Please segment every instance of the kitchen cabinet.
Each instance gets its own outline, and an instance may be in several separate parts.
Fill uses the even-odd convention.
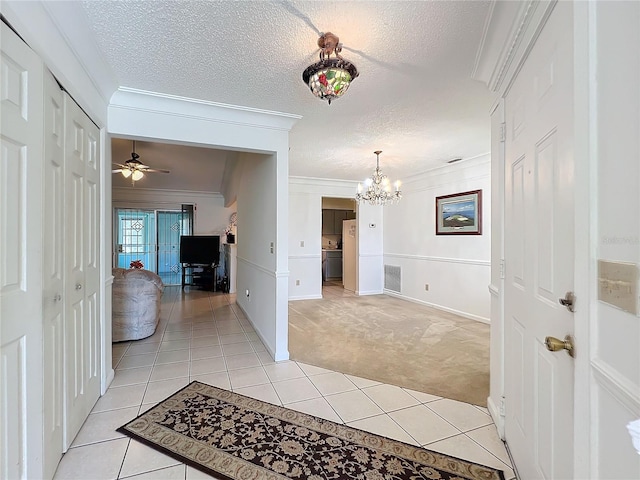
[[[322,234],[334,234],[334,223],[335,219],[334,210],[322,209]]]
[[[346,219],[347,211],[345,210],[335,210],[334,213],[334,233],[337,234],[342,234],[342,222]]]
[[[342,251],[326,251],[326,279],[337,278],[342,278]]]
[[[322,209],[322,234],[342,235],[342,224],[343,220],[351,219],[355,219],[355,212],[348,210],[344,210]]]

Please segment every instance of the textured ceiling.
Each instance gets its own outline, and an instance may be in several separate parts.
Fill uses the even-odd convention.
[[[158,173],[148,173],[140,181],[136,182],[136,187],[143,188],[181,190],[208,192],[220,192],[226,161],[236,161],[237,152],[229,152],[220,150],[150,142],[136,141],[135,152],[140,156],[139,161],[151,168],[157,169],[170,170],[170,174]],[[133,148],[132,140],[122,139],[112,139],[112,158],[115,163],[123,164],[130,159]],[[121,174],[113,175],[113,187],[132,187],[131,179],[125,179]],[[114,169],[119,168],[114,165]]]
[[[485,85],[470,78],[491,2],[487,1],[270,2],[266,1],[90,1],[81,2],[98,44],[121,86],[268,110],[303,115],[290,134],[290,175],[359,180],[369,175],[375,165],[374,150],[383,150],[380,159],[382,170],[394,178],[422,172],[456,157],[470,158],[490,151],[489,92]],[[329,104],[315,98],[301,79],[302,70],[318,59],[317,37],[320,30],[336,33],[344,45],[342,56],[355,64],[360,73],[345,96]]]

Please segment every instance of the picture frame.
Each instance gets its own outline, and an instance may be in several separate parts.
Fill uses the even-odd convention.
[[[436,215],[436,235],[482,235],[482,190],[475,190],[448,195],[436,197],[435,201]]]

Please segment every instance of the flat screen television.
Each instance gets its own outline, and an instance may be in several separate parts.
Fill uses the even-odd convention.
[[[196,235],[192,236],[180,236],[180,262],[186,264],[215,265],[219,264],[220,248],[220,237],[217,235]]]

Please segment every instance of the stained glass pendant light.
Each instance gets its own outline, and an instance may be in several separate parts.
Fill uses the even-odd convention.
[[[319,98],[325,100],[330,104],[332,100],[341,97],[348,89],[352,80],[356,78],[359,74],[355,65],[340,56],[342,45],[339,41],[339,37],[329,32],[325,33],[321,33],[317,43],[320,48],[320,61],[313,64],[306,68],[302,75],[304,81],[309,87],[312,93]]]

